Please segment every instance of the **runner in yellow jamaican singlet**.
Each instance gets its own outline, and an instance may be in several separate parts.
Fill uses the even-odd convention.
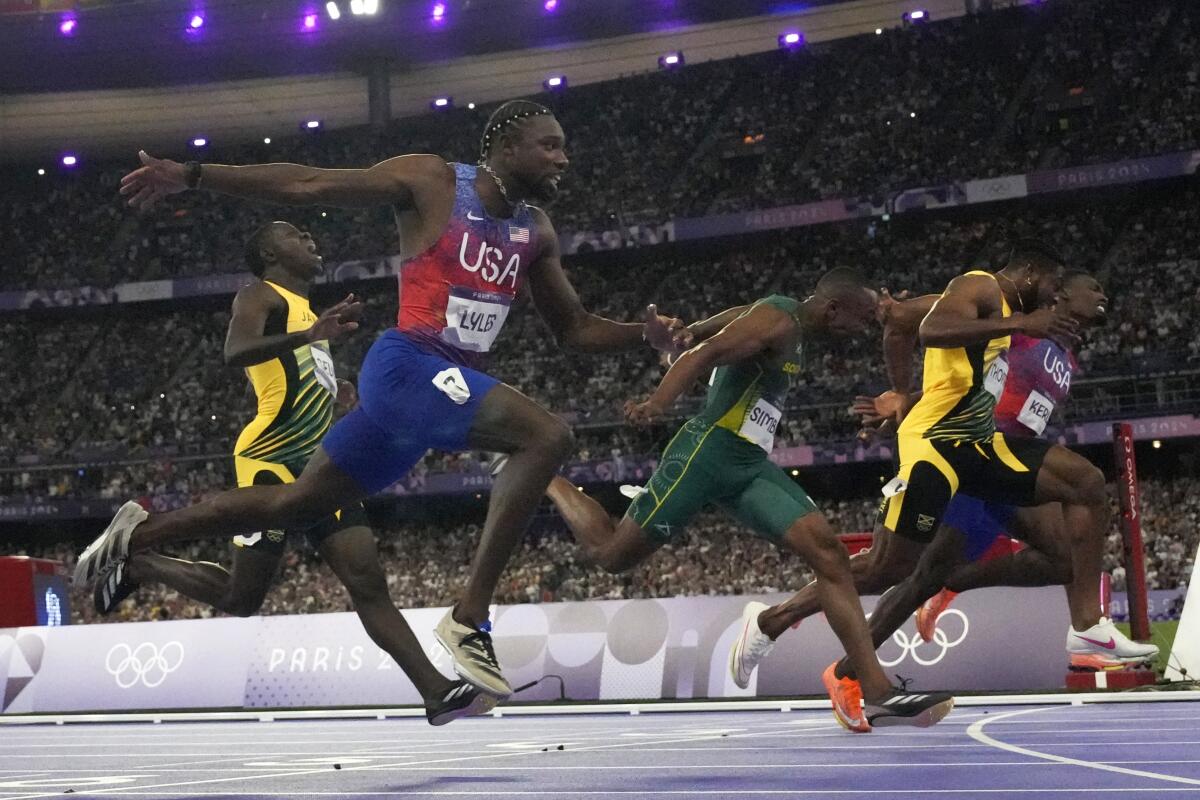
[[[318,316],[312,310],[307,296],[312,282],[321,269],[321,260],[311,236],[286,223],[274,222],[258,230],[247,245],[247,260],[257,280],[240,290],[234,301],[225,347],[226,363],[244,368],[257,397],[257,413],[239,437],[233,451],[238,486],[292,483],[298,478],[331,425],[335,400],[343,406],[354,406],[354,386],[336,378],[328,341],[356,329],[361,306],[352,295]],[[369,637],[401,666],[423,698],[429,723],[437,725],[492,709],[496,701],[464,681],[447,679],[430,663],[409,625],[391,601],[374,539],[361,503],[355,503],[300,531],[343,583]],[[147,550],[115,563],[97,582],[93,600],[99,613],[109,613],[143,582],[162,583],[229,614],[247,616],[258,612],[277,570],[287,536],[283,530],[267,530],[235,537],[231,571],[213,563],[184,561]]]
[[[926,568],[922,555],[938,528],[951,498],[959,491],[987,501],[1023,507],[1058,502],[1089,507],[1102,517],[1108,505],[1103,474],[1079,454],[1040,439],[1005,436],[995,430],[994,407],[1004,387],[1007,370],[1005,354],[1012,332],[1070,342],[1078,325],[1063,310],[1054,310],[1050,304],[1058,290],[1064,265],[1062,257],[1041,242],[1025,239],[1014,244],[1005,267],[996,273],[972,271],[953,279],[908,339],[884,340],[890,375],[910,365],[916,335],[925,346],[922,395],[898,428],[899,472],[884,488],[884,501],[872,548],[854,559],[854,581],[861,594],[880,593]],[[810,584],[787,601],[762,610],[734,644],[737,671],[750,673],[778,636],[790,626],[818,611],[819,584]],[[828,669],[826,686],[835,705],[849,715],[859,706],[861,694],[852,666],[841,661]],[[865,723],[854,730],[870,730]]]

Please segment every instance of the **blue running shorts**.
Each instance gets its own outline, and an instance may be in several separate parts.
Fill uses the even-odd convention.
[[[374,494],[402,478],[430,449],[454,452],[469,449],[467,439],[475,416],[484,397],[500,382],[492,377],[422,349],[402,333],[392,328],[375,341],[363,362],[358,384],[359,406],[336,423],[321,443],[334,464],[358,483],[369,494]]]
[[[942,518],[942,524],[955,528],[965,534],[967,541],[965,549],[966,558],[970,561],[978,560],[991,546],[998,535],[1007,534],[1016,508],[1012,506],[984,501],[958,492],[951,500]]]

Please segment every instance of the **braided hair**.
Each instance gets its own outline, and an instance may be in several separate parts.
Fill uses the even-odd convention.
[[[538,116],[552,116],[553,112],[545,106],[531,101],[523,100],[513,100],[504,103],[491,114],[485,127],[481,142],[479,163],[486,161],[493,145],[509,128],[525,119]]]

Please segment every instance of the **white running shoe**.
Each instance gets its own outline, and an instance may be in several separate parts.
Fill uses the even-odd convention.
[[[485,467],[493,478],[497,477],[507,464],[510,456],[506,453],[494,452],[487,454],[488,458],[484,461]]]
[[[140,505],[133,501],[127,501],[118,511],[104,532],[85,549],[78,559],[72,580],[75,585],[89,585],[115,562],[126,559],[129,553],[129,541],[134,528],[148,518],[148,514]]]
[[[758,623],[758,615],[769,607],[767,604],[755,601],[745,604],[741,620],[741,633],[732,645],[729,664],[731,677],[739,688],[746,689],[749,685],[753,672],[774,646],[775,642],[760,630]]]
[[[513,689],[502,673],[496,657],[490,633],[490,626],[485,622],[485,628],[477,629],[460,623],[453,618],[453,607],[445,615],[434,630],[435,636],[452,658],[454,671],[463,679],[485,692],[501,700],[508,698],[513,693]]]
[[[1109,618],[1101,617],[1097,624],[1084,631],[1077,631],[1071,626],[1068,631],[1066,648],[1070,658],[1070,667],[1077,669],[1109,670],[1152,661],[1159,653],[1158,646],[1133,641],[1120,632]]]

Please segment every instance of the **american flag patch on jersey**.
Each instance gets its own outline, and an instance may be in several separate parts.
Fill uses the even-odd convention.
[[[528,227],[509,226],[509,238],[511,242],[529,243],[530,239],[530,231]]]

